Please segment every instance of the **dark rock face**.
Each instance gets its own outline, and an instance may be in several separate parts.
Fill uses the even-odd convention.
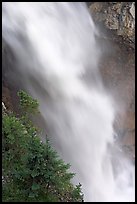
[[[2,100],[5,104],[7,108],[7,110],[16,111],[18,110],[18,105],[19,100],[17,96],[17,92],[22,88],[20,77],[18,72],[17,69],[16,59],[12,51],[9,46],[8,46],[4,40],[2,40]]]
[[[89,5],[89,9],[93,18],[96,22],[100,22],[104,25],[109,29],[115,31],[116,35],[121,36],[123,37],[124,41],[134,48],[135,46],[135,2],[93,2]]]
[[[119,113],[116,118],[114,125],[116,132],[120,135],[119,142],[123,147],[131,156],[133,158],[135,154],[135,49],[134,51],[135,45],[135,2],[91,2],[88,5],[90,11],[93,19],[101,32],[104,44],[110,43],[111,44],[109,48],[110,52],[111,53],[107,53],[100,63],[100,68],[104,83],[109,92],[111,92],[115,99],[120,105],[121,111],[120,109]]]
[[[119,108],[118,114],[116,118],[114,126],[116,130],[120,137],[119,140],[120,143],[126,151],[128,151],[132,157],[134,157],[135,145],[135,55],[134,51],[129,49],[127,51],[127,47],[123,46],[122,46],[118,43],[116,43],[111,46],[116,51],[111,53],[103,59],[102,60],[100,66],[101,73],[103,78],[104,84],[108,90],[114,97],[114,98],[118,104]]]

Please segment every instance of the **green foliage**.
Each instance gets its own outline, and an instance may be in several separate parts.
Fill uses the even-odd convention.
[[[70,165],[64,163],[64,161],[60,159],[56,152],[52,148],[48,139],[45,144],[40,141],[40,136],[38,135],[37,128],[33,126],[32,122],[29,119],[29,113],[36,113],[38,106],[38,102],[30,97],[24,91],[19,92],[20,102],[23,111],[25,111],[25,117],[23,114],[19,119],[12,113],[7,114],[3,114],[2,125],[2,159],[3,157],[2,165],[3,185],[2,194],[2,198],[4,202],[22,202],[20,201],[28,202],[35,201],[42,202],[82,202],[83,196],[81,192],[81,185],[75,186],[71,185],[71,180],[74,176],[74,174],[69,172]]]
[[[20,97],[20,105],[24,112],[29,114],[33,113],[33,114],[38,112],[38,105],[39,105],[37,100],[35,99],[34,99],[25,92],[21,90],[21,91],[18,92],[18,96]]]

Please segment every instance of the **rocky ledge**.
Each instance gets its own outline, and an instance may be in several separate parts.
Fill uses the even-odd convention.
[[[101,23],[106,26],[109,30],[111,30],[116,33],[116,35],[121,36],[122,36],[123,39],[125,43],[127,43],[133,48],[135,48],[135,2],[90,2],[88,5],[92,16],[95,22],[100,23]]]

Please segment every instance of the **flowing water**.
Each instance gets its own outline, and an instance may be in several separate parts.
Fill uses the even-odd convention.
[[[77,174],[72,182],[76,183],[81,182],[85,201],[98,202],[131,202],[135,200],[134,196],[135,192],[134,181],[134,165],[124,157],[115,144],[114,132],[113,125],[116,114],[116,104],[111,95],[105,91],[98,68],[98,65],[101,54],[101,50],[98,42],[99,34],[89,13],[85,3],[70,3],[64,2],[60,3],[50,2],[35,2],[13,2],[3,3],[2,10],[2,34],[5,41],[10,46],[16,57],[18,69],[20,73],[20,80],[31,94],[38,99],[40,106],[40,112],[44,119],[49,135],[52,144],[63,159],[71,164],[71,170]]]

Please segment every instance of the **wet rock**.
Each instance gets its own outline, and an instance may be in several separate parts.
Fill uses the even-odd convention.
[[[130,11],[131,16],[132,14],[133,19],[135,19],[135,2],[133,2],[129,11]]]
[[[5,104],[2,102],[2,106],[3,110],[6,110]]]
[[[114,128],[118,136],[119,136],[118,139],[122,147],[126,151],[130,154],[132,158],[134,157],[135,147],[135,54],[133,50],[132,49],[128,49],[126,48],[128,47],[123,44],[117,43],[112,43],[112,44],[111,48],[115,50],[116,51],[108,53],[108,56],[105,56],[100,63],[100,69],[104,84],[110,95],[110,93],[111,93],[119,108],[118,112],[115,119]],[[106,41],[108,41],[107,38]]]
[[[135,47],[135,2],[94,2],[90,4],[89,9],[91,13],[92,16],[96,22],[101,22],[109,29],[115,31],[116,34],[123,37],[124,41],[128,42],[134,49]]]
[[[11,95],[10,89],[6,87],[3,86],[2,89],[2,100],[8,110],[13,110],[13,105]]]

